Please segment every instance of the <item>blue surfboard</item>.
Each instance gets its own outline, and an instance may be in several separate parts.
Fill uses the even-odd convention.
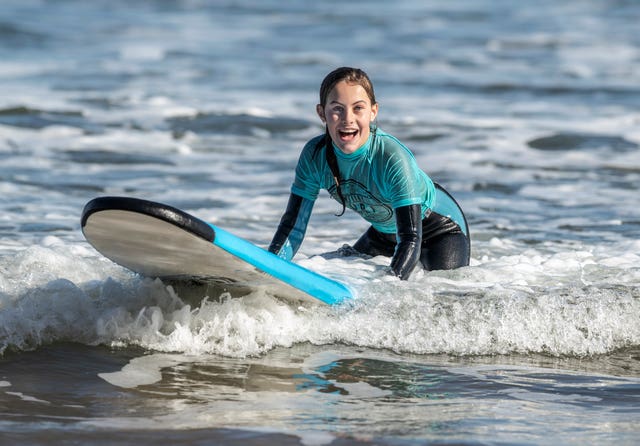
[[[227,231],[199,219],[179,209],[160,203],[129,197],[98,197],[87,203],[82,213],[81,224],[84,236],[93,247],[107,258],[137,273],[150,277],[176,281],[194,281],[211,282],[235,288],[262,289],[273,295],[291,301],[302,301],[334,305],[353,298],[354,294],[347,285],[279,257]]]

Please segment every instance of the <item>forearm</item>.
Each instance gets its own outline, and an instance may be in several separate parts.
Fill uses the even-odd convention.
[[[280,257],[291,260],[298,250],[303,241],[309,219],[313,206],[313,201],[306,199],[291,193],[286,210],[281,219],[277,230],[268,249],[271,252],[276,254]]]
[[[407,280],[420,260],[422,237],[422,228],[421,209],[420,205],[410,205],[395,209],[398,243],[390,265],[393,272],[396,276],[403,280]]]

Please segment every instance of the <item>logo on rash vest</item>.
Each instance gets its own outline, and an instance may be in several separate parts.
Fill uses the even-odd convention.
[[[382,202],[368,191],[362,184],[354,180],[350,179],[341,183],[341,190],[345,200],[346,207],[355,211],[359,214],[366,220],[373,223],[380,223],[385,222],[392,218],[393,214],[392,208]],[[337,194],[337,188],[334,184],[329,190],[331,197],[340,203],[340,199]]]

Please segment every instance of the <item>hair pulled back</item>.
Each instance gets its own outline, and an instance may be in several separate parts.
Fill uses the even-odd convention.
[[[320,105],[324,107],[326,104],[328,96],[337,83],[344,81],[350,84],[356,84],[362,86],[369,98],[372,105],[376,103],[375,95],[372,83],[367,74],[362,70],[358,68],[346,67],[340,67],[329,73],[323,80],[320,89]]]

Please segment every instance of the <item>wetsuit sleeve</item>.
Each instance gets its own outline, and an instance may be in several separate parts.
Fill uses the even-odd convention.
[[[287,260],[291,260],[298,250],[303,240],[314,203],[313,201],[295,194],[291,194],[289,200],[286,211],[282,217],[278,228],[268,249],[271,252]]]
[[[326,163],[324,156],[321,152],[317,152],[316,147],[320,138],[314,138],[306,144],[299,158],[295,171],[295,178],[290,191],[294,194],[312,201],[316,200],[321,189],[326,187],[323,180],[325,175],[323,173]]]
[[[396,249],[391,261],[391,268],[394,274],[403,280],[407,280],[419,261],[421,252],[422,234],[421,207],[419,204],[415,204],[396,208],[395,210],[398,242],[396,246]]]

